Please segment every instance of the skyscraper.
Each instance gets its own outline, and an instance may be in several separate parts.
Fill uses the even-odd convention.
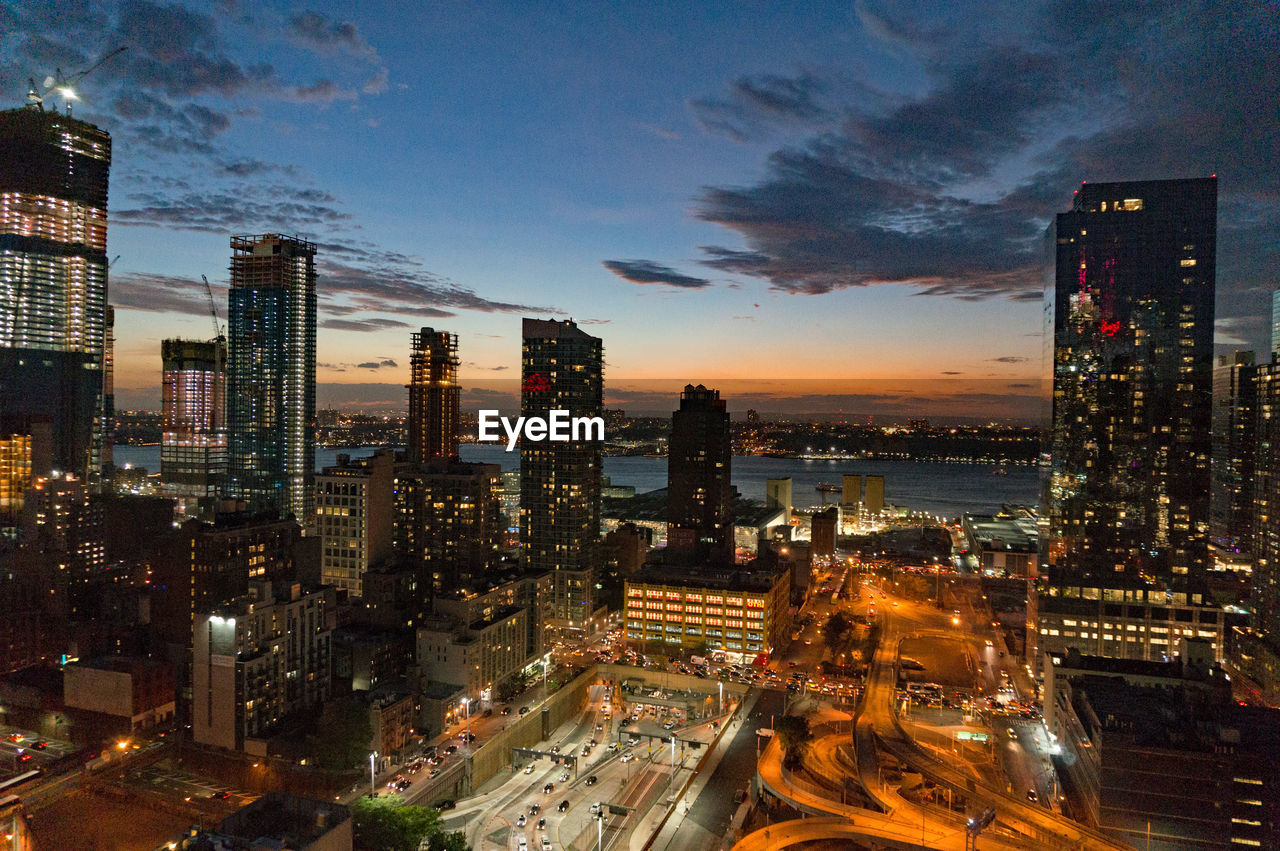
[[[730,431],[730,419],[725,402],[717,390],[689,384],[682,391],[679,410],[673,412],[668,461],[667,539],[668,551],[675,557],[684,556],[694,561],[732,562],[734,552],[731,477],[732,449]]]
[[[1212,452],[1211,465],[1212,482],[1210,522],[1210,538],[1218,545],[1234,553],[1253,553],[1255,463],[1257,454],[1257,406],[1258,368],[1254,364],[1254,352],[1236,352],[1221,357],[1213,372]]]
[[[553,572],[554,582],[551,628],[574,631],[582,629],[595,610],[594,578],[599,559],[602,457],[602,443],[590,439],[565,442],[521,440],[521,542],[527,567]],[[602,415],[603,384],[603,341],[582,331],[573,321],[524,319],[523,323],[521,414],[526,417],[546,417],[554,409],[567,410],[570,417],[598,417]]]
[[[408,451],[410,463],[422,463],[433,458],[451,459],[457,456],[459,393],[457,382],[457,335],[425,327],[412,335],[411,374],[409,389],[409,436]]]
[[[178,497],[188,515],[211,514],[222,491],[227,468],[227,441],[225,413],[227,345],[224,336],[208,341],[170,339],[162,341],[162,414],[161,475],[164,493]]]
[[[1208,638],[1216,659],[1225,658],[1225,612],[1212,606],[1205,587],[1209,525],[1217,184],[1214,178],[1082,185],[1069,212],[1058,215],[1046,234],[1053,272],[1045,301],[1046,335],[1053,341],[1052,374],[1051,468],[1045,492],[1041,561],[1048,566],[1049,583],[1029,600],[1029,661],[1040,662],[1035,652],[1074,649],[1095,655],[1158,660],[1175,653],[1179,634]]]
[[[251,510],[273,509],[311,529],[314,523],[315,380],[316,338],[315,245],[299,238],[270,233],[231,237],[228,375],[229,489],[232,496],[248,501]]]
[[[364,573],[391,554],[396,466],[396,452],[390,449],[380,449],[371,456],[352,460],[348,454],[338,454],[336,465],[325,467],[315,480],[317,496],[317,530],[321,540],[321,583],[348,590],[352,596],[361,596]]]
[[[1204,575],[1209,518],[1210,440],[1216,241],[1216,178],[1084,185],[1075,195],[1072,211],[1058,215],[1048,234],[1056,271],[1046,310],[1054,343],[1053,372],[1052,470],[1048,493],[1048,562],[1052,576],[1087,577],[1108,584],[1156,585],[1185,591],[1189,579]]]
[[[104,409],[104,343],[107,338],[107,201],[111,146],[110,135],[93,125],[36,105],[0,112],[0,414],[49,422],[51,469],[72,473],[96,490],[100,479],[106,413]],[[35,476],[49,476],[50,469],[33,470]]]

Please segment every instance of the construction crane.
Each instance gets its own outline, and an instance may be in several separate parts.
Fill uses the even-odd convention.
[[[127,46],[122,46],[104,56],[97,62],[88,68],[64,77],[60,68],[55,70],[55,75],[45,77],[43,88],[36,85],[34,78],[29,78],[29,90],[27,94],[27,105],[42,110],[45,98],[55,91],[64,98],[67,113],[71,112],[70,103],[77,98],[74,86],[109,60],[127,50]]]
[[[223,329],[220,325],[216,310],[216,306],[211,287],[206,275],[201,274],[209,303],[210,311],[215,332],[215,339],[222,339],[224,335]]]

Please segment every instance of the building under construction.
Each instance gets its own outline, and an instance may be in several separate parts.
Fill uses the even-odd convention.
[[[227,384],[228,470],[230,495],[247,501],[251,510],[275,510],[283,516],[294,516],[306,529],[314,526],[315,381],[316,339],[315,244],[294,236],[271,233],[231,237]]]
[[[457,457],[458,448],[458,417],[460,393],[457,383],[457,335],[425,327],[412,335],[411,378],[409,386],[409,461],[423,463],[436,458],[447,460]]]
[[[211,513],[221,493],[227,471],[227,439],[225,411],[227,343],[223,336],[212,340],[165,339],[162,343],[162,415],[161,474],[164,492],[179,498],[181,511],[190,516]]]

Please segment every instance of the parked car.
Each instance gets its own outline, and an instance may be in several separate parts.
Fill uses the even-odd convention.
[[[591,775],[586,780],[584,785],[588,786],[594,785],[597,781],[597,777],[595,775]]]
[[[526,817],[524,814],[520,814],[517,819],[516,824],[517,828],[522,828],[526,826]]]
[[[568,810],[570,806],[570,802],[566,799],[559,804],[557,809],[560,813],[564,813]]]

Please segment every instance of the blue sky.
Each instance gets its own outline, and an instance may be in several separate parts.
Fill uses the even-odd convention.
[[[296,231],[320,242],[320,400],[394,408],[403,396],[409,332],[425,324],[459,333],[464,382],[479,385],[518,368],[521,315],[574,316],[606,340],[609,380],[805,379],[977,379],[1023,383],[1040,372],[1040,232],[1080,181],[1220,175],[1219,343],[1263,347],[1264,307],[1277,278],[1279,29],[1273,5],[1028,3],[600,4],[177,4],[122,0],[107,3],[17,3],[0,7],[0,85],[9,103],[20,104],[28,77],[82,68],[118,45],[130,49],[84,81],[75,113],[111,130],[115,145],[111,195],[111,300],[117,307],[117,394],[122,406],[158,403],[160,338],[210,334],[199,274],[224,284],[230,233]],[[973,414],[1000,413],[988,398]]]

